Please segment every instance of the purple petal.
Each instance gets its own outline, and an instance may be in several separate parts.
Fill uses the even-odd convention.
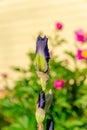
[[[53,119],[47,119],[47,125],[46,130],[54,130],[54,123]]]
[[[47,39],[45,35],[43,38],[40,36],[38,36],[36,44],[36,55],[41,52],[42,54],[43,52],[43,56],[44,55],[47,62],[49,61],[50,57],[48,47],[47,41],[48,43],[48,37]]]
[[[38,107],[43,108],[45,107],[45,95],[44,91],[40,91],[39,96],[38,103]]]

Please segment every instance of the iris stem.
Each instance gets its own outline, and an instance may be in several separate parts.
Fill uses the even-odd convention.
[[[38,126],[38,130],[44,130],[44,126],[43,123],[39,123]]]
[[[46,89],[46,82],[42,80],[44,79],[41,78],[41,86],[43,91],[47,90]]]

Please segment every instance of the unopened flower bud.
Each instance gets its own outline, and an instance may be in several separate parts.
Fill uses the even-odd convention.
[[[38,123],[42,123],[45,117],[45,109],[44,111],[45,105],[45,95],[44,91],[40,91],[37,105],[36,114],[36,119]]]
[[[45,108],[45,104],[46,100],[45,99],[45,95],[44,91],[40,91],[38,101],[38,108],[40,108],[44,109]]]
[[[47,40],[46,36],[43,38],[39,36],[38,36],[36,44],[36,64],[37,70],[43,72],[47,72],[48,70],[48,64],[50,57],[48,47],[48,43],[47,45],[48,39]]]
[[[46,130],[54,130],[54,123],[53,119],[47,119],[47,121]]]

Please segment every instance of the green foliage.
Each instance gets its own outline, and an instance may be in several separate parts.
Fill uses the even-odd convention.
[[[48,82],[47,87],[48,91],[51,88],[53,92],[53,102],[51,107],[49,111],[47,111],[47,115],[46,118],[50,116],[53,116],[55,124],[55,130],[87,130],[87,80],[86,82],[87,74],[87,66],[86,61],[84,68],[80,68],[80,66],[77,66],[77,61],[73,52],[68,52],[67,50],[63,53],[67,56],[70,57],[75,65],[73,70],[68,67],[69,63],[70,62],[66,63],[65,59],[60,61],[57,57],[58,56],[51,57],[50,62],[50,78]],[[8,95],[4,98],[0,100],[0,129],[3,130],[36,130],[37,128],[36,124],[35,115],[36,105],[38,97],[38,94],[41,89],[36,72],[34,61],[35,55],[32,51],[31,53],[28,53],[28,57],[31,62],[28,67],[27,69],[18,67],[13,67],[12,69],[22,75],[21,78],[18,78],[14,85],[14,87],[12,90],[8,89]],[[61,79],[65,80],[65,85],[62,89],[58,90],[54,88],[53,83],[55,79]],[[50,39],[49,44],[50,42],[55,43],[56,48],[62,45],[66,41],[61,38],[59,38],[59,34],[58,33],[58,37],[56,33],[56,36],[54,36],[54,39]],[[54,50],[54,44],[51,44]],[[83,64],[83,61],[81,61],[81,64]],[[68,57],[68,61],[70,60]]]

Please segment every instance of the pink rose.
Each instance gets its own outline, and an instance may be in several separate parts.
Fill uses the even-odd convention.
[[[54,86],[56,89],[60,89],[65,85],[65,81],[62,79],[58,79],[54,81]]]
[[[56,28],[57,30],[61,30],[63,28],[63,24],[61,22],[57,22],[56,24]]]
[[[77,41],[82,43],[87,41],[87,35],[82,29],[78,29],[80,30],[75,31],[76,38],[76,42]]]
[[[2,78],[6,79],[7,78],[7,74],[6,73],[2,73]]]

